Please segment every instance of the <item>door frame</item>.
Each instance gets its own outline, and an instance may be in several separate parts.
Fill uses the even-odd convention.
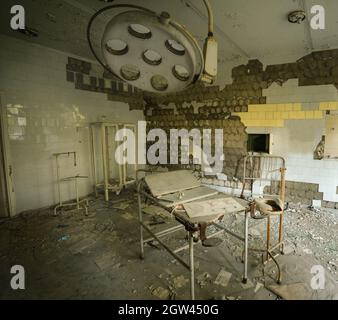
[[[15,201],[15,197],[13,179],[13,168],[11,160],[7,120],[7,111],[5,107],[4,100],[4,93],[0,90],[0,128],[1,132],[0,137],[0,146],[2,153],[0,151],[1,160],[0,158],[0,163],[3,161],[1,170],[0,175],[4,177],[3,182],[1,189],[4,189],[1,196],[5,198],[5,203],[7,203],[7,214],[3,217],[10,217],[14,216],[16,212]]]

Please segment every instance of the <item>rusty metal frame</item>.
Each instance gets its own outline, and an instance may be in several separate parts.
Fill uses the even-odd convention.
[[[271,168],[270,173],[279,174],[279,178],[280,188],[279,197],[282,203],[282,210],[279,214],[278,233],[278,241],[275,245],[271,245],[271,214],[269,214],[264,218],[267,218],[266,248],[249,248],[250,251],[262,252],[266,254],[265,259],[262,255],[263,264],[267,264],[271,259],[276,265],[278,270],[277,281],[278,284],[281,284],[282,280],[282,274],[280,266],[276,259],[280,254],[284,254],[283,222],[284,216],[285,187],[285,181],[286,163],[284,158],[279,156],[263,155],[249,155],[244,158],[243,181],[243,186],[242,197],[244,192],[246,182],[251,180],[251,196],[254,196],[252,189],[252,185],[253,181],[270,181],[271,192],[272,192],[272,179],[267,177],[263,177],[263,173],[264,172],[260,171],[260,177],[256,176],[247,176],[247,163],[251,158],[251,161],[255,158],[259,159],[261,164],[261,160],[273,160],[277,163],[280,162],[280,165],[275,168]],[[256,209],[254,203],[252,203],[251,208],[251,212],[253,215]],[[255,196],[270,196],[273,194],[265,194],[263,193]],[[277,248],[279,252],[275,253],[274,252]],[[273,181],[275,183],[277,181]]]

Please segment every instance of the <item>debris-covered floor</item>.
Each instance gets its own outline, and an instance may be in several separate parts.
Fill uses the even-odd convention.
[[[139,259],[139,230],[137,222],[137,201],[133,190],[125,190],[118,196],[113,196],[109,204],[101,199],[90,199],[90,208],[87,216],[80,210],[64,211],[55,217],[52,208],[24,214],[12,220],[0,220],[0,299],[23,299],[189,299],[189,273],[155,242],[146,246],[146,255],[143,261]],[[285,216],[286,255],[278,257],[283,269],[283,282],[280,287],[275,283],[276,269],[272,262],[263,268],[260,254],[250,254],[249,269],[249,281],[247,285],[241,284],[242,270],[241,256],[242,244],[229,236],[225,235],[223,244],[215,248],[207,248],[197,245],[195,253],[196,275],[196,299],[338,299],[337,276],[338,256],[338,211],[325,209],[312,211],[298,206],[291,206]],[[26,290],[12,290],[10,286],[10,268],[14,265],[21,265],[25,268]],[[264,246],[265,220],[256,221],[250,220],[250,245]],[[315,274],[311,274],[312,267],[319,265],[325,267],[325,289],[313,290],[311,286]],[[224,223],[234,231],[242,232],[243,224],[243,216],[232,215],[225,218]],[[161,216],[154,218],[147,214],[148,222],[156,230],[166,227],[174,222]],[[180,246],[186,243],[186,232],[177,232],[168,242],[172,246]],[[180,253],[183,257],[188,260],[188,251]]]

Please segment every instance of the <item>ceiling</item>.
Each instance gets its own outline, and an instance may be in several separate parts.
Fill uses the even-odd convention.
[[[215,19],[215,35],[219,43],[219,60],[223,63],[246,59],[274,56],[280,57],[294,55],[303,56],[311,51],[338,48],[338,0],[332,0],[225,0],[210,0],[213,8]],[[100,8],[108,5],[103,0],[2,0],[0,16],[0,32],[5,34],[91,59],[93,58],[89,50],[86,38],[86,27],[91,15]],[[202,0],[173,0],[169,1],[149,0],[116,0],[108,4],[124,3],[141,5],[158,12],[168,11],[174,19],[187,27],[202,44],[207,32],[207,22],[206,11]],[[302,9],[310,15],[310,7],[316,4],[322,4],[326,10],[326,30],[311,30],[308,20],[301,24],[292,24],[287,21],[287,15],[291,10]],[[26,25],[39,30],[39,37],[31,38],[11,30],[9,26],[10,16],[10,7],[15,4],[22,4],[26,11]],[[94,25],[93,38],[99,43],[105,24],[109,19],[109,15],[106,15]]]

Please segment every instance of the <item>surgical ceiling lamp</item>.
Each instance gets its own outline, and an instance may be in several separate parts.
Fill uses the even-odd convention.
[[[208,0],[203,0],[208,12],[208,35],[205,41],[203,52],[195,38],[181,25],[171,19],[170,15],[166,12],[158,14],[153,11],[136,5],[120,4],[104,7],[92,16],[87,26],[87,37],[90,48],[95,57],[103,67],[120,79],[144,91],[160,93],[170,93],[184,90],[198,80],[211,84],[215,81],[217,73],[217,43],[213,35],[213,14]],[[91,37],[91,27],[96,17],[109,10],[118,8],[127,8],[128,10],[114,16],[107,25],[103,34],[101,45],[104,62],[100,59],[93,48]]]

